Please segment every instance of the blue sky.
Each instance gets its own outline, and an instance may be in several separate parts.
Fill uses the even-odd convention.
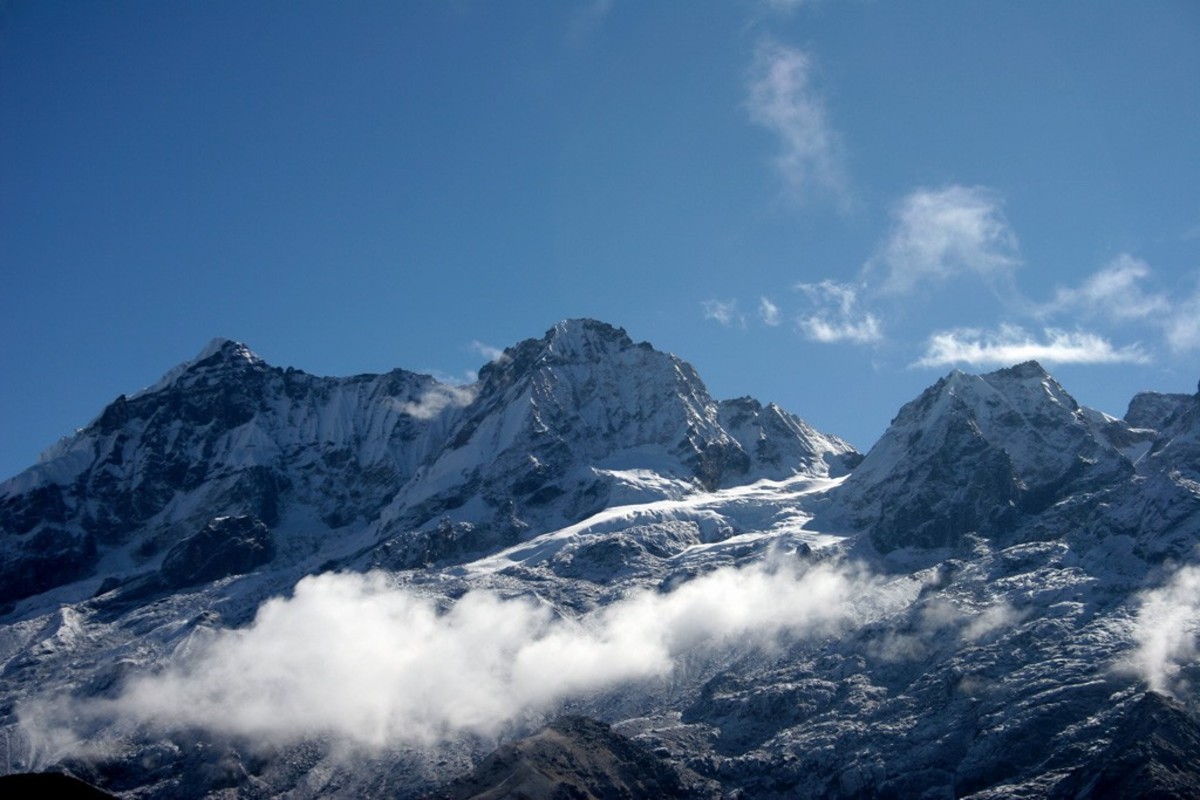
[[[59,437],[86,423],[119,394],[137,391],[220,335],[244,341],[271,363],[334,376],[401,367],[466,380],[488,354],[570,317],[599,317],[694,363],[716,397],[754,395],[868,449],[901,405],[953,367],[977,372],[1036,357],[1082,402],[1119,416],[1136,390],[1195,391],[1200,372],[1200,6],[1191,1],[1014,3],[828,0],[805,2],[298,2],[45,2],[0,4],[0,433],[0,475],[16,474]]]

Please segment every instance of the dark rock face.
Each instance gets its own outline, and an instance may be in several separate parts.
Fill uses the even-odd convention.
[[[1200,719],[1173,700],[1154,693],[1147,693],[1125,714],[1109,746],[1091,763],[1075,772],[1055,790],[1055,798],[1080,800],[1169,800],[1200,797]]]
[[[1151,440],[1154,431],[1140,431],[1081,408],[1039,365],[1032,362],[980,376],[951,373],[902,409],[889,428],[843,486],[839,499],[856,526],[868,529],[874,547],[883,553],[902,547],[932,548],[956,545],[969,532],[989,537],[1018,535],[1021,524],[1071,494],[1120,482],[1133,476],[1133,465],[1123,450]]]
[[[42,527],[38,532],[20,542],[17,556],[0,568],[0,605],[88,576],[91,572],[97,552],[96,539],[89,533],[73,533],[62,528]]]
[[[1170,425],[1172,421],[1197,404],[1196,396],[1183,394],[1169,394],[1147,391],[1136,394],[1131,400],[1124,418],[1126,422],[1135,427],[1162,430]]]
[[[676,770],[667,762],[600,722],[583,717],[564,717],[529,737],[504,745],[489,756],[472,772],[429,796],[426,800],[576,800],[634,800],[642,798],[683,798],[692,796]]]
[[[269,529],[260,519],[249,516],[215,518],[200,531],[175,545],[165,556],[161,569],[162,577],[169,588],[181,588],[230,576],[249,572],[269,562],[275,556],[275,546]]]

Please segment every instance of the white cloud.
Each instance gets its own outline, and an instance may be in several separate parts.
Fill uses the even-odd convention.
[[[923,282],[938,282],[966,273],[987,277],[1008,274],[1019,265],[1017,239],[1003,215],[997,195],[987,188],[953,185],[937,189],[920,188],[907,196],[895,207],[893,227],[888,240],[867,266],[867,273],[882,271],[881,290],[891,293],[907,293]]]
[[[1055,364],[1110,363],[1145,363],[1150,360],[1137,344],[1116,349],[1105,339],[1095,334],[1081,331],[1071,332],[1048,328],[1043,331],[1044,339],[1039,340],[1018,326],[1002,325],[999,330],[991,332],[964,328],[935,333],[929,339],[924,356],[913,364],[919,367],[938,367],[960,363],[976,366],[991,365],[1005,365],[1032,360]]]
[[[1120,254],[1107,265],[1087,279],[1079,288],[1059,288],[1053,301],[1040,311],[1044,314],[1066,311],[1079,311],[1089,316],[1098,315],[1117,320],[1126,320],[1144,318],[1165,312],[1171,306],[1164,296],[1157,294],[1147,294],[1141,289],[1140,282],[1150,275],[1150,268],[1146,263],[1128,254]]]
[[[763,323],[769,326],[778,326],[781,322],[781,313],[779,307],[768,298],[764,296],[760,298],[759,312],[759,316]]]
[[[857,321],[833,321],[815,316],[803,318],[799,321],[800,329],[809,339],[824,343],[834,343],[844,341],[860,344],[876,342],[882,340],[882,330],[875,315],[867,314]]]
[[[1184,353],[1200,349],[1200,289],[1189,297],[1176,305],[1165,320],[1165,336],[1169,347],[1176,353]]]
[[[416,400],[400,405],[399,410],[403,413],[421,420],[428,420],[438,416],[448,408],[458,408],[467,406],[475,400],[479,389],[474,385],[456,385],[440,383],[431,387]]]
[[[1172,693],[1187,688],[1178,680],[1181,666],[1195,663],[1200,657],[1198,642],[1200,635],[1200,566],[1185,566],[1177,571],[1165,586],[1143,593],[1139,598],[1139,606],[1134,623],[1134,636],[1137,646],[1122,666],[1143,678],[1152,690]]]
[[[705,319],[714,320],[726,327],[730,327],[734,325],[744,326],[745,319],[738,309],[736,300],[721,301],[713,299],[702,302]]]
[[[508,359],[503,349],[492,346],[474,339],[469,345],[469,349],[473,352],[483,356],[491,362],[501,364],[505,363]]]
[[[805,283],[796,284],[795,288],[806,294],[817,310],[799,319],[797,324],[801,332],[809,339],[825,343],[845,341],[862,344],[880,341],[883,337],[881,324],[874,314],[858,309],[858,293],[855,287],[830,280],[825,280],[815,284]]]
[[[841,200],[845,199],[846,189],[838,149],[838,139],[828,120],[824,100],[812,85],[813,60],[803,51],[773,42],[762,42],[757,48],[749,88],[748,108],[752,121],[772,132],[779,138],[782,150],[776,162],[780,172],[792,190],[801,197],[820,192],[829,193]]]
[[[825,636],[852,619],[855,601],[874,585],[873,579],[846,568],[820,564],[802,572],[789,565],[718,569],[666,593],[643,589],[578,620],[562,619],[543,603],[525,597],[504,599],[486,590],[471,591],[445,610],[433,599],[390,585],[385,575],[329,574],[301,579],[291,597],[266,601],[249,627],[194,634],[167,668],[129,680],[115,699],[83,702],[54,697],[21,707],[21,723],[31,737],[66,742],[63,729],[112,725],[114,731],[146,725],[163,728],[197,727],[277,745],[320,734],[360,746],[431,745],[468,732],[491,736],[525,715],[545,712],[566,698],[612,689],[624,683],[668,676],[677,657],[711,647],[769,645],[777,636]]]
[[[961,632],[962,638],[967,641],[977,643],[997,632],[1005,632],[1013,628],[1028,616],[1028,611],[1019,611],[1002,600],[985,608],[973,618],[969,622]]]

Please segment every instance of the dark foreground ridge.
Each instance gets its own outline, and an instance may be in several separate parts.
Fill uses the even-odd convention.
[[[615,732],[606,724],[584,717],[562,717],[531,736],[503,745],[484,759],[474,771],[428,796],[425,800],[604,800],[634,800],[638,798],[685,798],[691,796],[675,768],[642,746]]]
[[[107,793],[72,776],[52,773],[25,773],[0,776],[0,796],[12,800],[32,800],[43,798],[47,800],[117,800],[117,796]]]

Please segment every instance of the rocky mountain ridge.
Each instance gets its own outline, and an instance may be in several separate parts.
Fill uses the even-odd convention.
[[[7,603],[0,612],[0,720],[9,744],[9,771],[64,770],[123,797],[514,796],[505,789],[621,797],[648,780],[688,797],[1143,797],[1199,793],[1200,658],[1200,395],[1137,394],[1123,420],[1082,407],[1038,364],[944,377],[903,409],[866,457],[770,404],[713,400],[689,365],[595,321],[569,321],[507,350],[464,388],[408,372],[330,380],[268,366],[243,346],[221,340],[144,392],[119,400],[32,469],[0,485],[0,538]]]
[[[648,466],[682,492],[766,477],[843,474],[858,456],[848,444],[820,433],[778,408],[744,400],[716,403],[691,366],[602,323],[582,320],[560,323],[542,337],[517,344],[481,370],[477,384],[457,387],[406,371],[328,379],[269,366],[240,343],[217,339],[193,359],[134,397],[120,397],[75,436],[54,446],[36,466],[0,485],[0,547],[6,556],[0,574],[0,604],[104,572],[134,574],[156,566],[167,550],[221,517],[248,516],[279,532],[278,558],[343,557],[327,540],[355,541],[360,548],[420,532],[426,540],[459,526],[457,540],[401,549],[418,563],[519,540],[525,531],[569,524],[600,510],[623,493],[658,500],[662,491],[621,478],[624,468]]]

